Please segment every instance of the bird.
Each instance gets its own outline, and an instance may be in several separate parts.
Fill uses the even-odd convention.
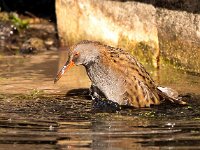
[[[84,40],[70,47],[68,59],[62,69],[59,71],[54,80],[54,84],[60,79],[65,72],[75,65],[83,65],[85,68],[88,76],[92,83],[91,88],[92,93],[93,91],[93,97],[101,98],[102,96],[106,99],[122,106],[130,106],[136,108],[140,108],[149,107],[153,105],[159,105],[164,101],[168,101],[172,103],[176,103],[184,105],[187,103],[183,101],[177,96],[173,96],[173,90],[170,88],[164,88],[157,85],[151,77],[144,67],[134,56],[130,54],[126,51],[120,48],[117,48],[100,43],[102,42]]]

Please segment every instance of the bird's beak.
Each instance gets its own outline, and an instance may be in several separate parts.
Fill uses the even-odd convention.
[[[71,60],[69,61],[66,62],[66,63],[56,76],[54,80],[54,83],[56,83],[62,76],[65,72],[75,65],[75,63]]]

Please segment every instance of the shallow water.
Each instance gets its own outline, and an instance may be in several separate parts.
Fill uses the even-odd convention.
[[[181,149],[200,149],[200,92],[200,77],[184,73],[165,65],[161,67],[159,78],[161,85],[172,87],[177,90],[183,95],[185,100],[189,103],[189,106],[183,107],[167,105],[163,105],[149,109],[125,109],[115,113],[104,113],[97,111],[92,108],[91,99],[87,96],[88,90],[80,88],[88,88],[90,84],[83,68],[77,67],[66,73],[64,77],[54,86],[53,79],[58,69],[63,65],[66,58],[63,51],[59,55],[54,52],[50,52],[32,56],[2,56],[0,59],[0,85],[1,89],[0,94],[0,149],[87,149]],[[79,88],[79,90],[70,90]]]

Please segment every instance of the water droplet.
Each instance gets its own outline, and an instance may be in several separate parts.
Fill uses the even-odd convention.
[[[13,31],[10,31],[10,35],[14,34],[13,33]]]
[[[172,129],[175,125],[175,123],[168,123],[165,125],[172,127]]]
[[[50,132],[51,131],[55,129],[54,128],[51,124],[49,127]]]

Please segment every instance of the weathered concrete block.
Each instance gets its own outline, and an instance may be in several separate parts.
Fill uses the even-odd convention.
[[[59,35],[64,43],[71,44],[80,40],[84,39],[101,41],[105,43],[110,45],[134,49],[138,50],[138,43],[144,47],[144,45],[151,48],[150,55],[153,55],[152,59],[157,57],[159,52],[158,49],[158,39],[156,23],[156,9],[151,5],[134,2],[127,2],[123,3],[115,1],[89,0],[57,0],[56,5],[57,23],[58,27]],[[154,64],[156,67],[156,59],[153,59]],[[142,49],[142,53],[148,53]],[[133,54],[135,51],[133,49]]]
[[[56,10],[58,30],[60,38],[65,45],[70,45],[84,39],[101,41],[107,44],[124,48],[132,52],[132,54],[137,56],[140,60],[144,58],[153,63],[156,68],[159,58],[160,51],[163,58],[188,71],[200,73],[200,19],[199,10],[200,2],[197,0],[193,0],[192,6],[189,0],[170,0],[166,1],[158,0],[139,0],[123,2],[118,1],[104,0],[56,0]],[[173,4],[177,4],[177,7]],[[141,2],[134,2],[139,1]]]
[[[161,54],[163,57],[169,60],[176,65],[182,68],[192,72],[196,72],[200,73],[200,15],[198,14],[189,13],[185,11],[175,11],[163,9],[158,9],[157,12],[157,19],[158,29],[159,43]]]

